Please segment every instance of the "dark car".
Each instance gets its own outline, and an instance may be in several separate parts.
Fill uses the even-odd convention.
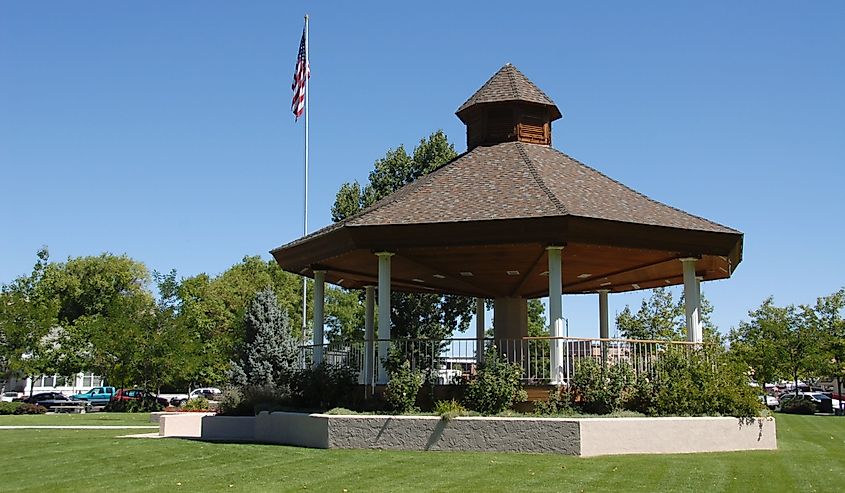
[[[160,404],[166,407],[169,403],[167,399],[159,397],[149,391],[142,389],[119,389],[112,399],[114,401],[146,400],[155,400]]]
[[[59,392],[46,392],[44,393],[39,393],[23,399],[20,401],[32,404],[36,404],[44,407],[49,410],[55,407],[67,406],[74,401],[63,394]]]

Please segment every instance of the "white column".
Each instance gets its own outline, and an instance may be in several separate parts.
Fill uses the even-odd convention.
[[[378,345],[378,370],[377,383],[382,384],[386,384],[388,379],[386,369],[384,365],[389,348],[389,344],[391,323],[391,308],[390,304],[391,292],[391,257],[394,253],[386,252],[376,252],[379,260],[378,267],[378,337],[379,341]]]
[[[552,337],[563,337],[562,294],[562,267],[561,256],[563,247],[559,246],[547,246],[548,262],[549,300],[550,326],[552,330],[550,332]],[[564,358],[563,341],[559,339],[553,339],[550,349],[550,377],[553,384],[563,383],[564,365]]]
[[[609,338],[608,305],[608,296],[609,290],[598,290],[599,298],[599,336],[601,339],[605,339]],[[600,346],[601,348],[602,364],[606,366],[608,343],[605,341],[601,341]]]
[[[372,385],[374,382],[373,378],[374,370],[374,309],[375,301],[374,299],[375,291],[375,286],[365,286],[365,336],[364,369],[363,374],[364,380],[363,384]]]
[[[476,320],[476,358],[479,363],[483,362],[485,354],[484,348],[485,336],[485,300],[482,298],[476,298],[476,314],[475,312]]]
[[[323,359],[324,329],[324,298],[325,276],[326,271],[322,270],[314,270],[313,311],[313,366],[317,366],[322,363]]]
[[[608,290],[599,290],[599,337],[603,339],[609,338],[608,302]]]
[[[683,265],[683,273],[687,338],[688,342],[701,342],[703,338],[700,320],[700,296],[698,282],[696,278],[695,270],[696,258],[682,258],[681,261]]]

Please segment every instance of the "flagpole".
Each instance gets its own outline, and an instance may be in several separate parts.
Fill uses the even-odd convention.
[[[305,118],[304,155],[304,206],[303,229],[303,236],[308,235],[308,172],[309,150],[309,120],[310,112],[308,108],[309,94],[309,77],[305,76],[305,107],[304,105]],[[302,333],[303,345],[307,344],[307,278],[303,276],[302,317]],[[310,66],[309,49],[309,16],[306,14],[304,18],[305,22],[304,30],[305,34],[305,56],[306,64]]]

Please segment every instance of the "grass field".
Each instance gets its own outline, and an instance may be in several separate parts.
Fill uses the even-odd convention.
[[[270,445],[216,444],[174,439],[132,439],[116,437],[133,431],[45,430],[0,430],[0,491],[155,491],[362,491],[682,491],[791,492],[808,491],[842,491],[845,480],[845,417],[777,415],[779,451],[767,451],[681,455],[604,457],[585,459],[547,454],[410,452],[343,450],[319,450]],[[2,416],[0,424],[11,424]]]
[[[101,413],[71,414],[13,415],[0,416],[0,426],[19,425],[49,425],[64,426],[73,425],[128,426],[157,425],[149,421],[149,413]],[[2,491],[2,485],[0,485],[0,491]]]

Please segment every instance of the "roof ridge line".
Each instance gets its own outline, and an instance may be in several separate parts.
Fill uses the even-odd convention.
[[[725,225],[716,222],[701,216],[696,215],[684,210],[665,203],[650,197],[647,195],[632,188],[596,169],[553,147],[549,146],[549,148],[580,165],[588,168],[605,178],[643,198],[651,202],[668,208],[686,215],[703,221],[719,227],[724,228],[737,233],[741,233],[740,231]]]
[[[545,192],[548,197],[562,215],[568,214],[568,212],[563,204],[550,190],[540,176],[540,175],[524,148],[524,144],[520,142],[516,142],[518,151],[526,164],[532,176],[537,183],[541,190]]]
[[[508,80],[510,84],[512,92],[515,98],[520,99],[521,95],[517,87],[514,75],[513,70],[505,70],[506,75],[507,73]],[[513,68],[513,66],[509,63],[505,66]]]

